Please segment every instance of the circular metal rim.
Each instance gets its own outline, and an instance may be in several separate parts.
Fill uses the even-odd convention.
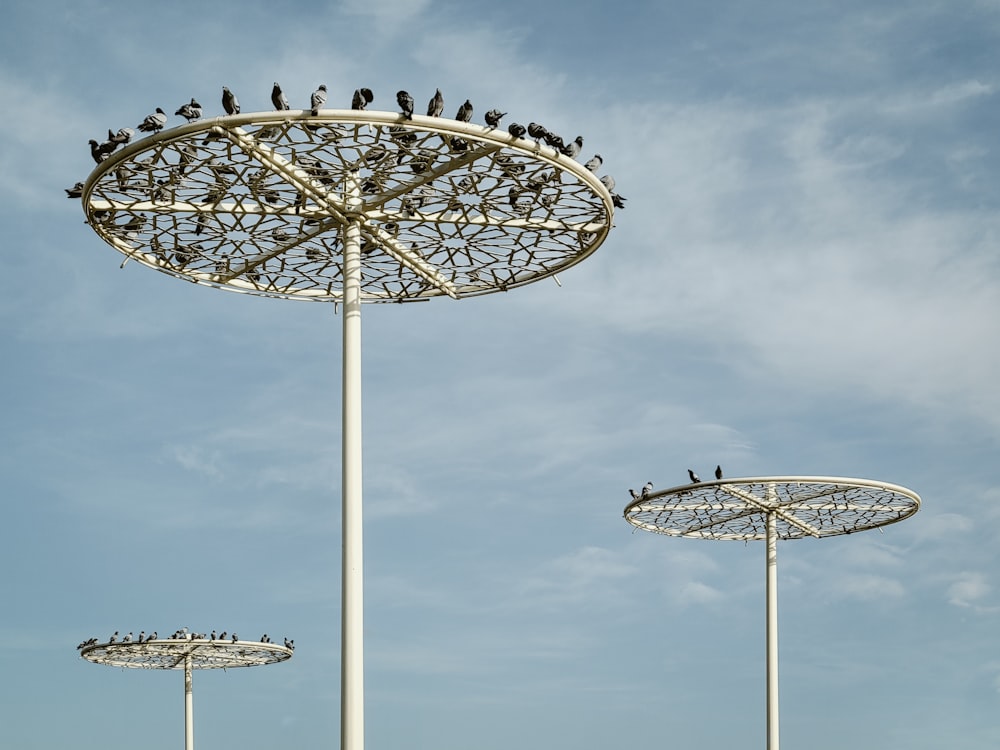
[[[285,661],[293,657],[293,650],[283,645],[268,642],[195,639],[158,639],[153,641],[102,643],[95,644],[81,648],[80,657],[93,663],[124,668],[151,669],[184,669],[189,657],[191,669],[225,669],[268,665]]]
[[[602,215],[598,219],[572,225],[572,232],[587,239],[587,243],[568,255],[518,276],[500,281],[477,277],[476,284],[448,285],[442,274],[435,275],[434,269],[422,268],[419,258],[400,258],[398,253],[386,253],[429,282],[426,293],[402,295],[374,294],[363,288],[362,302],[400,302],[419,301],[446,295],[457,299],[504,291],[556,275],[589,257],[603,243],[613,225],[614,207],[611,194],[596,175],[574,159],[527,137],[514,137],[504,130],[442,118],[415,115],[409,120],[394,112],[347,110],[323,110],[315,116],[307,109],[248,113],[203,119],[166,129],[132,142],[97,165],[84,184],[81,201],[88,223],[101,238],[128,259],[191,282],[242,293],[290,299],[342,302],[342,289],[302,290],[261,286],[234,275],[222,280],[218,274],[193,272],[183,268],[175,268],[154,253],[152,247],[134,247],[104,231],[95,216],[117,210],[107,204],[94,205],[93,194],[101,179],[126,164],[133,157],[147,152],[161,144],[192,136],[233,130],[245,125],[262,126],[287,126],[291,123],[303,123],[303,127],[316,128],[335,126],[386,126],[403,127],[448,138],[460,137],[479,144],[487,144],[496,151],[501,149],[555,168],[561,173],[569,173],[599,200]],[[569,231],[569,225],[552,220],[538,222],[510,220],[495,224],[513,231]]]
[[[638,529],[666,535],[704,539],[749,541],[767,539],[765,516],[771,511],[783,522],[778,525],[777,537],[781,539],[816,538],[849,534],[884,526],[904,520],[917,512],[922,504],[919,495],[905,487],[875,480],[838,477],[808,476],[770,476],[764,477],[726,478],[682,485],[655,492],[631,501],[624,509],[625,520]],[[799,502],[823,498],[853,490],[884,492],[901,501],[899,507],[873,506],[869,508],[809,507],[809,522],[789,512],[795,503],[772,502],[765,498],[733,495],[726,487],[754,486],[835,486],[836,491],[801,497]],[[670,507],[664,505],[657,509],[647,507],[651,501],[672,497],[698,499],[705,495],[716,501],[716,506],[702,504],[696,508],[680,504]],[[745,509],[712,522],[711,512],[733,511],[719,497],[720,490],[734,500],[741,500]],[[682,516],[699,518],[698,525],[666,524],[663,517]],[[860,514],[860,521],[852,524],[833,524],[835,516],[847,513]],[[742,530],[738,533],[713,530],[738,521]],[[695,509],[702,511],[701,515],[694,514]]]

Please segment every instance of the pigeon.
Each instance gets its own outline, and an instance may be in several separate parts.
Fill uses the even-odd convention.
[[[101,163],[107,158],[109,154],[103,150],[97,140],[91,138],[89,141],[92,157],[97,164]]]
[[[640,495],[644,498],[648,497],[649,493],[653,490],[653,482],[647,482],[643,487]]]
[[[640,494],[633,489],[629,487],[629,492],[631,497],[636,500],[638,500],[641,498]]]
[[[367,88],[360,88],[355,90],[352,99],[352,110],[365,110],[368,104],[372,102],[374,98],[373,92]]]
[[[615,192],[615,179],[610,175],[605,175],[600,178],[600,182],[604,185],[611,195],[614,206],[618,208],[624,209],[624,203],[626,199]]]
[[[485,120],[487,125],[492,128],[495,128],[499,126],[501,119],[508,113],[502,112],[498,109],[492,109],[485,113]]]
[[[595,154],[592,158],[585,162],[584,167],[588,170],[592,172],[596,172],[603,164],[603,159],[600,154]]]
[[[237,98],[233,92],[223,85],[222,101],[223,107],[227,115],[232,115],[240,113],[240,106]]]
[[[227,631],[223,631],[219,636],[219,640],[225,640],[227,637],[228,633]]]
[[[166,125],[167,117],[163,110],[157,107],[154,113],[149,115],[137,126],[140,131],[145,132],[157,132],[162,129]]]
[[[122,643],[131,643],[133,638],[133,635],[131,631],[128,634],[122,638]]]
[[[216,632],[217,631],[213,630],[210,635],[210,640],[215,641],[217,638]]]
[[[271,98],[272,104],[275,110],[289,110],[290,108],[288,100],[281,88],[278,82],[274,82],[271,94]]]
[[[238,637],[236,633],[231,634],[231,642],[233,643],[237,643],[238,639]]]
[[[720,481],[723,477],[723,472],[721,468],[721,465],[717,465],[716,469],[715,470],[715,478]]]
[[[72,199],[81,197],[84,185],[84,182],[77,182],[70,188],[65,189],[68,198]]]
[[[154,641],[156,640],[158,636],[157,631],[153,631],[147,638],[147,642]]]
[[[461,122],[470,122],[473,114],[473,106],[470,100],[466,99],[464,103],[459,108],[454,119]]]
[[[189,103],[184,104],[175,111],[175,115],[184,117],[189,122],[200,119],[202,115],[202,107],[193,97]]]
[[[538,142],[545,138],[548,134],[548,130],[543,126],[532,121],[527,128],[527,134]]]
[[[286,637],[285,639],[284,637],[284,646],[290,650],[294,650],[294,640],[291,640]]]
[[[269,640],[269,639],[268,635],[266,633],[261,636],[260,642],[265,643],[271,642]]]
[[[325,84],[321,84],[312,94],[310,100],[311,114],[316,116],[323,107],[327,99],[327,89]]]
[[[525,127],[518,123],[511,123],[508,127],[508,132],[516,138],[520,138],[524,136],[527,132]]]
[[[141,644],[144,641],[145,637],[145,631],[141,631],[138,637],[138,638],[137,642]]]
[[[544,139],[547,144],[548,145],[556,150],[561,152],[565,146],[562,137],[555,133],[549,131],[545,133]]]
[[[113,142],[118,145],[124,145],[130,142],[131,139],[134,134],[133,130],[129,128],[121,128],[114,134],[109,128],[108,133],[108,141]]]
[[[576,158],[579,154],[582,148],[583,142],[582,136],[577,136],[574,140],[567,144],[566,144],[560,149],[563,154],[571,158]]]
[[[688,472],[691,483],[700,483],[701,481],[697,474],[695,474],[689,467]]]
[[[412,119],[414,108],[414,99],[408,92],[404,90],[397,91],[396,98],[397,102],[401,110],[401,113],[405,119],[410,120]]]
[[[117,640],[119,632],[119,631],[116,630],[110,637],[108,641],[109,644],[114,644]]]
[[[427,116],[434,117],[440,117],[443,111],[444,101],[440,89],[436,89],[436,92],[429,102],[427,110]]]

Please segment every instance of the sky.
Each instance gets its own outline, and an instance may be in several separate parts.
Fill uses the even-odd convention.
[[[322,81],[334,108],[347,108],[354,88],[372,88],[374,109],[395,110],[394,91],[405,87],[420,103],[441,87],[448,110],[464,99],[585,138],[583,158],[599,152],[627,202],[601,249],[559,277],[488,297],[363,308],[366,747],[422,749],[760,747],[765,743],[764,545],[676,538],[634,530],[622,517],[630,487],[672,488],[721,464],[729,477],[837,475],[907,486],[923,499],[918,514],[881,532],[783,542],[778,549],[781,739],[812,750],[993,750],[1000,745],[1000,344],[1000,148],[1000,4],[996,0],[683,2],[349,0],[327,3],[138,3],[44,0],[8,7],[0,33],[0,93],[9,113],[0,124],[0,206],[5,272],[0,279],[4,518],[0,551],[0,719],[5,745],[19,750],[175,748],[183,741],[183,681],[177,672],[120,670],[80,660],[75,644],[116,631],[224,630],[296,639],[295,657],[281,665],[195,674],[194,731],[199,748],[326,748],[339,746],[340,592],[340,317],[331,305],[249,297],[189,284],[122,258],[85,225],[82,207],[62,192],[94,168],[86,141],[197,97],[215,116],[222,84],[238,92],[244,111],[266,110],[275,79],[299,108]]]

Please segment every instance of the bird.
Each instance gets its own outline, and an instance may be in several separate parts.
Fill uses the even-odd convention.
[[[90,139],[89,141],[92,157],[97,164],[101,163],[107,158],[108,154],[101,149],[101,146],[96,139]]]
[[[154,113],[147,115],[143,122],[137,126],[140,131],[145,132],[157,132],[165,126],[167,120],[167,116],[161,108],[157,107]]]
[[[144,642],[145,636],[145,632],[144,630],[139,633],[137,642],[140,643]]]
[[[642,498],[646,498],[653,489],[653,483],[650,481],[645,484],[642,489],[641,494]]]
[[[410,120],[412,119],[414,108],[414,99],[408,92],[404,90],[397,91],[396,98],[397,102],[401,110],[401,113],[405,119]]]
[[[109,638],[108,643],[110,644],[114,644],[117,640],[119,632],[119,631],[116,630]]]
[[[222,105],[227,115],[232,115],[240,113],[240,106],[237,98],[233,92],[227,87],[223,86],[222,93]]]
[[[133,130],[129,128],[121,128],[114,134],[109,127],[108,132],[108,141],[113,142],[118,145],[123,145],[128,144],[134,134]]]
[[[219,640],[225,640],[227,637],[228,633],[227,631],[223,631],[219,636]]]
[[[122,642],[123,643],[131,643],[133,639],[133,635],[131,631],[128,634],[123,637]]]
[[[603,175],[600,179],[600,181],[609,192],[611,195],[614,206],[618,208],[625,208],[624,203],[626,199],[615,192],[616,184],[614,178],[610,175]]]
[[[721,465],[717,465],[716,469],[715,470],[715,478],[720,481],[723,477],[723,472],[721,468]]]
[[[595,154],[592,158],[585,162],[584,166],[588,171],[595,172],[601,167],[603,163],[603,157],[599,154]]]
[[[157,631],[153,631],[147,638],[147,642],[156,640],[158,636]]]
[[[260,641],[260,642],[265,643],[271,642],[269,640],[269,639],[268,635],[266,633],[261,636]]]
[[[464,103],[459,108],[454,119],[462,122],[470,122],[473,114],[473,106],[470,100],[466,99]]]
[[[310,100],[311,114],[316,116],[327,100],[327,89],[325,84],[321,84],[312,94]]]
[[[352,110],[365,110],[368,104],[372,102],[374,98],[373,92],[367,88],[360,88],[355,90],[352,99]]]
[[[688,468],[688,472],[691,483],[700,483],[701,481],[697,474],[694,473],[692,469]]]
[[[583,136],[577,136],[574,140],[567,144],[566,144],[560,149],[563,154],[571,158],[576,158],[582,149],[583,141]]]
[[[436,92],[429,102],[427,110],[427,116],[434,117],[438,117],[442,115],[444,105],[443,96],[439,89],[436,89]]]
[[[641,497],[639,493],[633,489],[629,487],[629,492],[631,497],[636,500],[639,500]]]
[[[210,635],[210,640],[215,641],[217,638],[216,632],[217,631],[213,630]]]
[[[491,128],[495,128],[499,126],[501,120],[507,113],[494,108],[486,112],[485,117],[486,124]]]
[[[237,643],[238,639],[238,637],[236,633],[231,634],[231,642],[233,643]]]
[[[564,142],[562,137],[555,133],[548,131],[544,137],[546,144],[556,150],[561,152],[565,146]]]
[[[284,639],[284,646],[290,650],[294,650],[294,640],[291,640],[286,637]]]
[[[535,122],[530,122],[527,128],[527,134],[538,142],[545,138],[548,134],[548,130],[540,124]]]
[[[289,110],[290,108],[288,100],[281,88],[278,82],[274,82],[271,94],[271,98],[272,104],[275,110]]]
[[[512,136],[516,138],[520,138],[524,136],[527,132],[525,127],[517,122],[511,123],[508,127],[508,131]]]
[[[80,198],[82,195],[84,184],[83,182],[77,182],[70,188],[65,189],[68,198],[72,199],[76,198]]]
[[[191,98],[190,102],[182,105],[175,111],[175,115],[184,117],[189,122],[200,119],[202,115],[202,106],[193,98]]]

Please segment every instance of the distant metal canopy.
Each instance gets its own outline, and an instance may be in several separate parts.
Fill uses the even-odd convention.
[[[82,200],[89,224],[100,237],[128,258],[171,275],[198,283],[250,294],[317,301],[343,301],[345,231],[352,226],[360,228],[363,302],[413,301],[437,296],[466,297],[511,289],[554,274],[580,262],[596,250],[611,230],[613,199],[594,173],[552,148],[502,130],[449,119],[352,110],[290,111],[240,114],[194,121],[139,139],[98,165],[84,185]]]
[[[224,669],[265,665],[285,661],[292,657],[294,651],[280,644],[251,641],[240,641],[196,639],[164,639],[141,642],[121,642],[97,644],[81,649],[81,657],[94,663],[125,668],[158,669],[183,669],[187,666],[191,669]]]
[[[776,536],[782,539],[832,536],[857,532],[900,521],[916,513],[920,506],[920,497],[908,489],[890,484],[862,479],[819,477],[758,477],[716,480],[679,486],[650,494],[629,504],[624,511],[625,519],[638,528],[666,535],[725,540],[764,540],[768,538],[768,515],[773,516]]]

